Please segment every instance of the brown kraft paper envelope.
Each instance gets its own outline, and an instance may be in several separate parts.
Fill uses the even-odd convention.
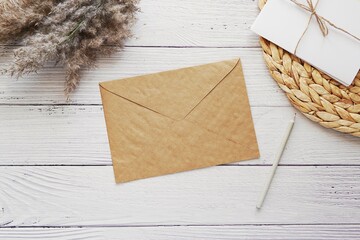
[[[119,183],[222,164],[257,158],[260,157],[240,60],[236,59],[225,61],[124,79],[105,82],[100,83],[100,88],[116,182]]]

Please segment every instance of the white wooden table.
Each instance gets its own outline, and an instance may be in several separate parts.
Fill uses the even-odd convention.
[[[62,90],[64,76],[62,68],[49,66],[38,74],[17,80],[0,77],[0,239],[129,239],[133,240],[202,239],[360,239],[360,139],[325,129],[299,116],[264,206],[260,211],[256,210],[255,205],[287,123],[295,111],[267,72],[257,38],[249,29],[258,12],[256,1],[252,0],[181,0],[142,0],[138,23],[135,27],[135,38],[127,42],[127,46],[123,52],[100,60],[97,69],[84,71],[80,88],[72,97],[70,104],[66,103]],[[98,82],[113,79],[228,59],[241,56],[261,153],[260,159],[160,177],[118,185],[114,183],[110,156],[98,87]],[[1,64],[10,59],[2,57]]]

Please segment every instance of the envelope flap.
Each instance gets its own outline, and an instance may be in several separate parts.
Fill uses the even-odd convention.
[[[119,80],[111,81],[100,83],[101,87],[114,94],[166,116],[175,119],[183,119],[190,112],[231,72],[238,63],[239,59],[226,61],[169,71],[152,74]]]

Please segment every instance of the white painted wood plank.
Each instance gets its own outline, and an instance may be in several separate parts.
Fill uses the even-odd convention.
[[[142,11],[138,16],[138,21],[134,28],[135,38],[128,42],[129,45],[146,46],[206,46],[227,47],[232,46],[241,47],[258,46],[258,39],[256,35],[250,31],[250,27],[259,12],[257,5],[257,1],[247,0],[227,0],[223,1],[203,0],[199,1],[187,0],[177,1],[179,0],[141,0],[140,7]]]
[[[86,165],[111,164],[109,149],[104,118],[101,106],[0,106],[0,165],[52,165],[56,164],[67,165]],[[360,139],[320,127],[303,116],[298,115],[294,130],[291,136],[280,164],[332,164],[359,165],[359,149]],[[293,117],[294,109],[290,107],[254,107],[252,111],[261,154],[261,158],[257,160],[245,161],[238,164],[271,164],[281,139],[289,120]]]
[[[240,57],[242,61],[250,100],[252,106],[291,106],[283,93],[268,73],[260,49],[253,49],[231,48],[224,49],[220,48],[147,48],[126,48],[123,53],[118,53],[109,58],[103,58],[98,61],[98,68],[94,70],[83,71],[82,81],[79,88],[71,97],[70,103],[75,104],[101,104],[98,86],[98,82],[162,71],[202,64]],[[37,75],[26,76],[23,78],[16,80],[6,76],[0,76],[0,104],[57,104],[66,103],[66,99],[63,93],[64,83],[64,73],[62,67],[55,67],[48,65],[46,69],[41,70]],[[0,58],[0,64],[4,64],[8,62],[11,57]]]
[[[113,178],[112,166],[83,167],[0,167],[0,206],[1,211],[0,226],[132,226],[155,225],[196,225],[241,224],[279,224],[360,223],[360,184],[360,167],[280,167],[275,178],[264,205],[260,211],[256,210],[255,203],[270,167],[248,166],[222,166],[181,173],[116,185]]]
[[[0,239],[7,239],[18,240],[29,239],[33,240],[40,239],[71,240],[75,239],[94,240],[107,239],[156,240],[201,240],[205,239],[242,240],[272,240],[276,239],[297,240],[311,240],[315,239],[320,240],[350,240],[357,239],[360,234],[360,225],[281,225],[253,226],[192,226],[158,227],[131,227],[91,228],[22,228],[0,229]]]
[[[222,1],[204,0],[200,1],[186,0],[159,0],[155,1],[151,0],[141,0],[139,6],[141,11],[137,16],[138,20],[133,28],[133,33],[134,37],[128,40],[126,46],[148,46],[213,47],[250,47],[259,46],[257,35],[250,30],[250,26],[254,21],[259,12],[257,5],[257,1],[247,0],[230,0]]]

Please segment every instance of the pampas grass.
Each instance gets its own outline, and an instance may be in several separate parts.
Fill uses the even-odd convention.
[[[123,47],[124,40],[131,36],[131,27],[135,20],[135,15],[138,10],[136,6],[138,0],[23,0],[3,0],[0,4],[0,42],[5,43],[18,41],[22,45],[14,50],[14,61],[1,72],[17,77],[39,71],[47,62],[52,61],[62,65],[66,73],[65,84],[65,92],[68,96],[79,85],[81,69],[85,67],[93,67],[98,57],[104,55],[108,55]]]
[[[55,0],[0,0],[0,42],[5,43],[13,41],[20,38],[24,37],[29,34],[34,30],[34,26],[49,13],[56,2]]]

